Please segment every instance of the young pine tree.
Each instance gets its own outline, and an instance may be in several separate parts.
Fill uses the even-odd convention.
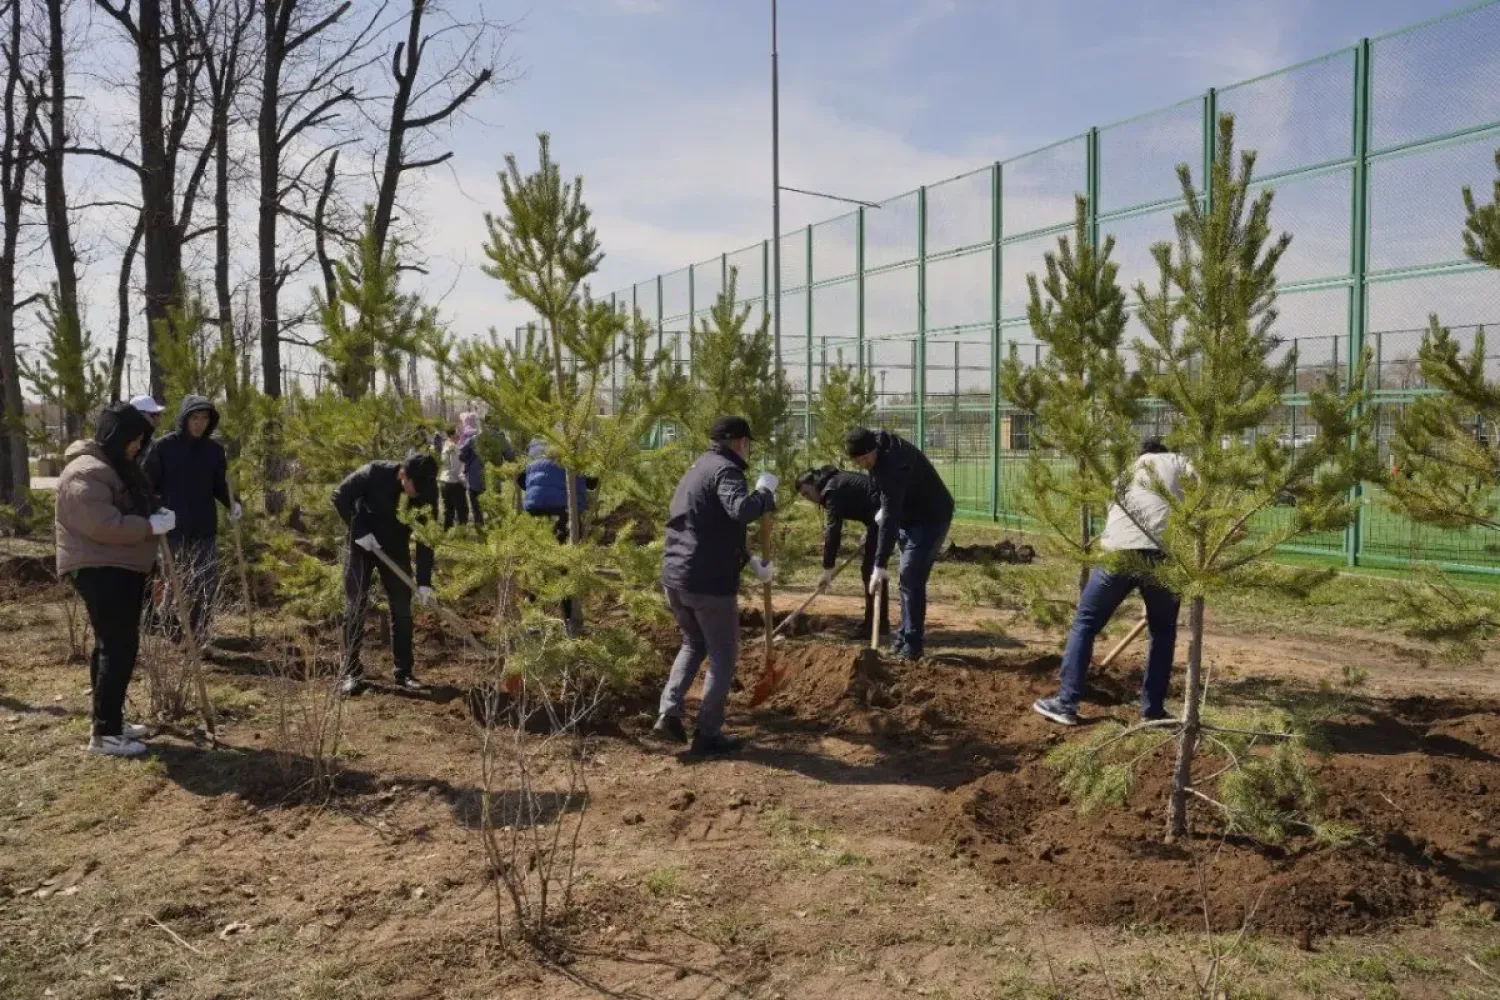
[[[1471,351],[1462,351],[1457,339],[1434,313],[1418,354],[1421,375],[1427,384],[1442,394],[1423,396],[1405,408],[1393,442],[1394,471],[1387,482],[1387,498],[1393,508],[1416,521],[1444,529],[1500,531],[1500,507],[1495,486],[1500,480],[1500,383],[1486,377],[1486,332],[1479,327]],[[1422,586],[1408,592],[1409,616],[1416,634],[1451,644],[1457,653],[1476,653],[1478,641],[1500,635],[1500,601],[1490,595],[1455,586],[1433,571]],[[1497,176],[1491,203],[1478,204],[1469,186],[1461,191],[1467,214],[1462,240],[1468,259],[1500,271],[1500,180]],[[1496,153],[1496,168],[1500,172],[1500,152]]]
[[[1357,365],[1346,391],[1333,381],[1309,395],[1308,411],[1319,430],[1312,443],[1295,448],[1278,443],[1276,432],[1264,433],[1295,381],[1294,357],[1276,358],[1276,268],[1292,237],[1273,237],[1270,222],[1273,193],[1251,190],[1255,153],[1235,154],[1232,117],[1220,119],[1208,199],[1194,185],[1187,165],[1178,166],[1184,207],[1176,217],[1177,244],[1158,244],[1151,249],[1161,273],[1156,289],[1137,286],[1141,317],[1150,339],[1134,343],[1150,395],[1164,402],[1173,417],[1167,445],[1188,458],[1197,472],[1178,501],[1162,488],[1171,508],[1166,528],[1155,540],[1165,556],[1160,565],[1126,567],[1151,574],[1187,601],[1189,632],[1182,717],[1124,730],[1101,728],[1092,740],[1064,749],[1056,760],[1067,772],[1066,782],[1084,803],[1125,796],[1131,787],[1132,769],[1168,745],[1176,748],[1167,826],[1168,840],[1186,835],[1189,799],[1212,802],[1234,827],[1271,840],[1313,808],[1317,797],[1305,770],[1303,740],[1272,712],[1221,723],[1204,712],[1204,631],[1206,602],[1215,594],[1239,587],[1276,587],[1302,593],[1333,572],[1290,568],[1267,561],[1277,547],[1308,533],[1341,529],[1353,518],[1352,489],[1375,464],[1363,412],[1365,361]],[[1200,752],[1216,755],[1217,799],[1194,781],[1194,762]],[[1252,527],[1256,518],[1290,495],[1294,505],[1280,525]],[[1251,753],[1254,745],[1275,743],[1272,753]]]
[[[103,404],[108,394],[108,370],[87,331],[75,328],[59,305],[58,291],[55,284],[42,302],[43,310],[38,316],[44,336],[35,364],[19,358],[19,372],[44,403],[61,411],[64,445],[80,436],[89,416]]]
[[[806,457],[811,465],[829,464],[842,467],[849,464],[844,445],[846,432],[852,427],[872,425],[876,419],[874,379],[867,373],[862,374],[853,367],[840,365],[828,368],[823,382],[813,402],[812,424],[813,432],[808,444]]]
[[[374,232],[373,209],[367,205],[361,239],[335,266],[335,297],[331,300],[315,289],[314,301],[324,338],[317,347],[330,366],[332,383],[346,399],[357,400],[375,387],[376,373],[383,374],[399,396],[406,394],[401,369],[407,358],[426,347],[436,326],[435,310],[423,306],[417,296],[401,292],[399,282],[399,242],[392,240],[382,250]]]
[[[1118,284],[1118,265],[1110,259],[1116,242],[1110,237],[1097,247],[1087,232],[1087,200],[1076,199],[1074,234],[1060,237],[1057,251],[1045,254],[1045,279],[1028,273],[1028,318],[1033,335],[1049,348],[1046,358],[1034,367],[1022,366],[1014,350],[1000,370],[1001,394],[1033,418],[1033,445],[1027,466],[1027,511],[1081,564],[1079,586],[1086,584],[1091,563],[1097,559],[1091,527],[1105,512],[1136,453],[1134,425],[1142,410],[1143,379],[1129,373],[1121,349],[1126,324],[1125,295]],[[1060,472],[1048,455],[1056,452],[1068,465]]]

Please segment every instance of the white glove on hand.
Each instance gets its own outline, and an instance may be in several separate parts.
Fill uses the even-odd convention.
[[[769,584],[773,578],[773,565],[770,561],[766,561],[756,557],[752,557],[749,562],[750,567],[757,580],[764,584]]]
[[[163,508],[150,516],[149,520],[152,534],[157,536],[166,534],[173,530],[176,524],[175,514],[172,510]]]
[[[873,596],[878,596],[880,591],[880,587],[888,581],[889,577],[888,571],[883,568],[875,568],[872,572],[869,578],[868,589],[868,593]]]
[[[877,527],[882,525],[885,519],[885,509],[882,507],[877,510],[874,518],[874,522],[877,526]]]
[[[243,507],[237,500],[231,507],[228,513],[228,519],[232,522],[237,522],[243,517]]]
[[[373,534],[367,534],[355,539],[354,544],[368,552],[372,553],[381,548],[376,538]]]
[[[780,483],[778,477],[771,473],[767,472],[761,472],[758,477],[755,484],[755,491],[760,491],[764,490],[774,493]]]
[[[418,604],[424,607],[429,607],[435,605],[437,600],[435,589],[429,586],[419,586],[417,592],[416,597]]]
[[[818,592],[826,591],[830,586],[834,576],[834,568],[823,569],[817,585]]]

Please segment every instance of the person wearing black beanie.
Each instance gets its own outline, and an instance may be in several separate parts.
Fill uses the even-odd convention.
[[[898,542],[901,548],[898,581],[902,621],[893,636],[892,654],[916,660],[924,653],[927,586],[930,574],[951,525],[955,507],[952,495],[931,463],[916,446],[892,432],[855,427],[845,435],[846,453],[855,463],[868,472],[880,495],[879,528],[873,568],[868,574],[867,589],[872,595],[886,586],[888,578],[886,566]]]
[[[390,606],[395,684],[411,692],[423,689],[414,676],[412,597],[425,606],[435,603],[432,576],[434,553],[419,541],[416,546],[416,594],[377,554],[378,550],[391,559],[408,579],[412,577],[411,530],[399,517],[402,501],[421,519],[437,516],[437,461],[429,452],[412,452],[401,462],[377,461],[361,466],[334,490],[332,504],[347,527],[344,576],[345,606],[344,651],[341,691],[346,697],[361,693],[366,686],[360,658],[364,622],[374,575],[378,572]]]
[[[156,560],[157,539],[175,526],[175,515],[169,510],[152,511],[152,498],[136,459],[152,428],[146,417],[128,404],[114,403],[98,414],[93,440],[75,442],[66,450],[64,468],[56,489],[55,536],[58,574],[69,578],[85,605],[96,639],[90,661],[92,733],[88,751],[109,756],[134,757],[145,753],[146,728],[125,724],[122,713],[138,653],[140,620],[148,576]]]

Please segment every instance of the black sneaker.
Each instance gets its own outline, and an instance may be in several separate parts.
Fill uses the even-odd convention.
[[[425,692],[428,688],[409,674],[404,675],[399,675],[395,677],[395,686],[399,689],[413,693],[418,693]]]
[[[1147,722],[1161,721],[1176,718],[1164,709],[1158,709],[1156,710],[1143,710],[1140,715],[1140,721]]]
[[[690,741],[682,719],[676,716],[662,715],[656,722],[652,728],[651,733],[656,738],[670,743],[683,744]]]
[[[744,746],[745,741],[741,738],[727,735],[722,732],[707,737],[702,732],[695,732],[690,749],[691,754],[701,756],[721,756],[736,753]]]

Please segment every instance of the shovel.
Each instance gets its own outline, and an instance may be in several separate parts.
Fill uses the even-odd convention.
[[[241,524],[236,520],[231,523],[245,604],[249,638],[253,640],[255,636],[255,606],[249,580]],[[236,502],[233,487],[226,482],[231,508]]]
[[[1107,667],[1136,639],[1147,626],[1148,620],[1143,616],[1133,627],[1107,654],[1099,663],[1099,667]]]
[[[434,605],[435,609],[447,624],[476,650],[482,653],[487,652],[462,618],[455,613],[440,605]],[[412,577],[399,566],[381,547],[377,546],[372,552],[411,592],[414,598],[419,589]],[[505,678],[503,684],[505,692],[513,695],[519,690],[520,678],[519,674],[512,674]]]
[[[774,640],[779,641],[786,637],[782,634],[790,628],[797,619],[801,617],[816,599],[827,592],[825,587],[820,586],[799,604],[781,623],[777,625],[773,633]],[[841,574],[860,552],[852,553],[834,569],[833,575],[830,579],[830,583]]]
[[[217,746],[216,722],[203,677],[202,658],[196,635],[192,627],[189,605],[190,598],[182,583],[181,576],[168,542],[165,536],[158,536],[158,549],[161,562],[171,587],[181,630],[191,653],[191,666],[195,683],[200,714],[211,744]]]

